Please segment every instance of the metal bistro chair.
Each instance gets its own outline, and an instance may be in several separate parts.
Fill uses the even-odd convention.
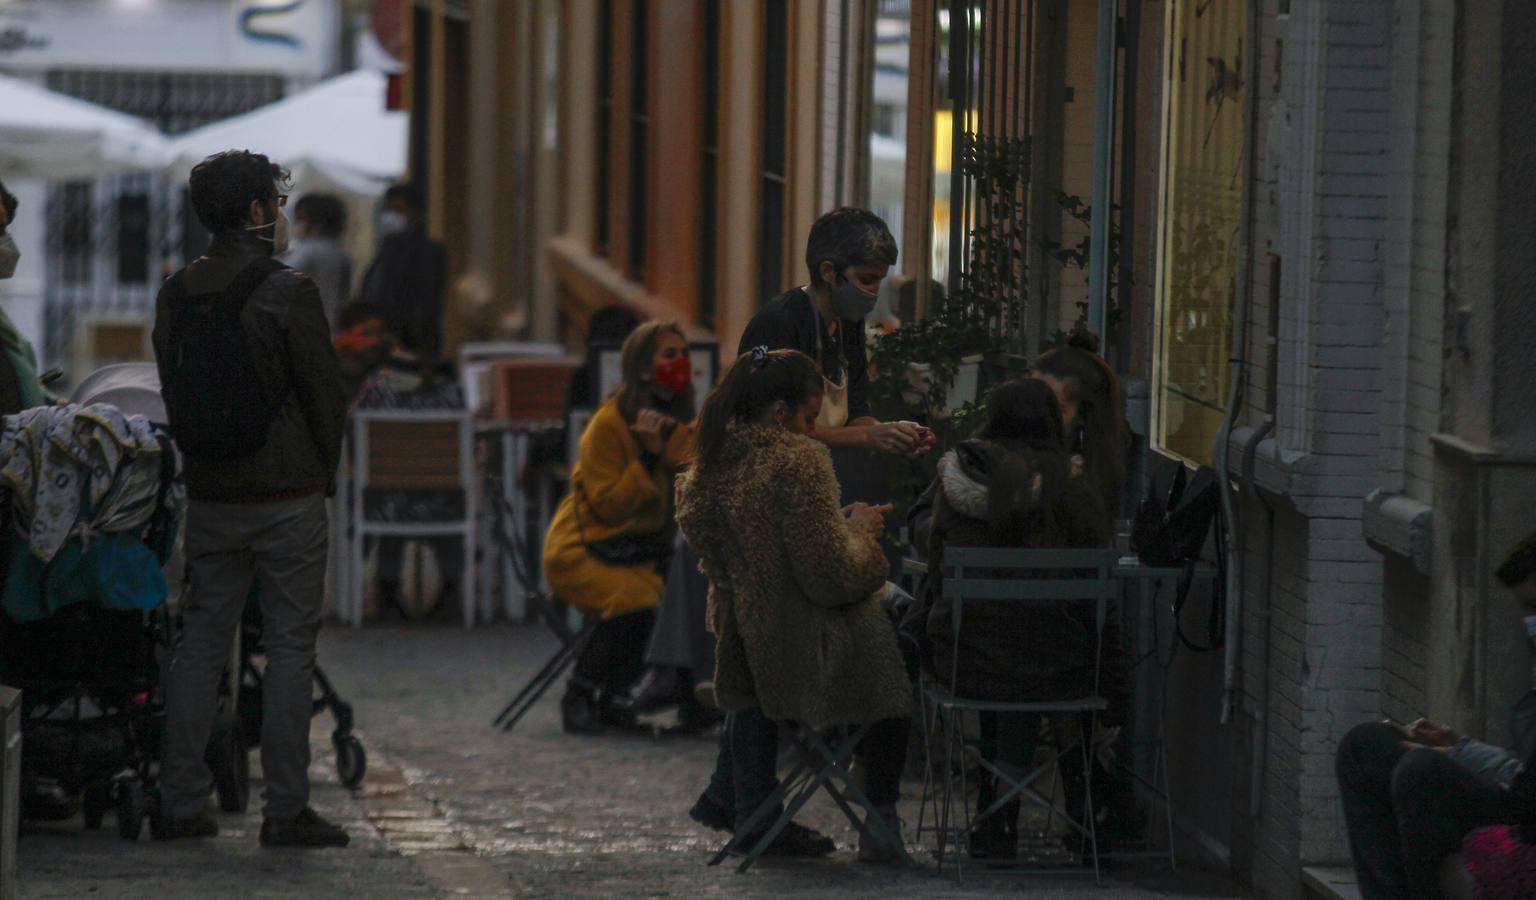
[[[1097,836],[1092,813],[1092,740],[1098,715],[1108,707],[1100,692],[1104,631],[1110,601],[1120,589],[1114,573],[1116,554],[1110,550],[1022,549],[946,547],[942,564],[944,597],[951,603],[951,628],[957,642],[963,626],[965,606],[983,602],[1058,607],[1072,603],[1093,616],[1094,642],[1091,691],[1081,696],[1026,702],[999,702],[966,698],[928,677],[922,689],[925,744],[931,752],[937,731],[945,756],[939,767],[929,758],[916,834],[932,831],[938,834],[938,865],[943,869],[947,844],[954,842],[956,879],[963,877],[964,843],[982,820],[996,814],[1016,796],[1054,812],[1054,801],[1038,793],[1030,786],[1056,762],[1044,763],[1016,780],[976,752],[971,760],[995,777],[999,786],[994,802],[987,809],[972,811],[967,807],[965,714],[1076,715],[1087,721],[1078,741],[1084,764],[1085,806],[1080,823],[1067,816],[1068,825],[1088,841],[1096,883],[1102,881]],[[938,826],[925,829],[923,822],[931,805]],[[956,653],[949,685],[958,683],[959,657]],[[1027,873],[1041,870],[1019,868],[1011,871]]]
[[[365,409],[352,413],[353,475],[349,503],[349,583],[345,618],[357,627],[363,621],[364,563],[366,540],[370,536],[428,537],[461,536],[463,557],[460,590],[465,628],[474,625],[476,609],[475,568],[477,505],[473,421],[467,410]],[[366,499],[369,489],[445,491],[461,493],[463,500],[462,516],[444,521],[381,521],[368,518]]]

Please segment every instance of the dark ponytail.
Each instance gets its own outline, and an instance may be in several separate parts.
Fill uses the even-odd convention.
[[[1119,508],[1119,495],[1126,477],[1126,456],[1128,440],[1119,381],[1103,357],[1086,348],[1097,345],[1097,339],[1088,331],[1075,332],[1066,346],[1048,351],[1038,358],[1034,366],[1035,373],[1049,375],[1066,383],[1078,403],[1077,428],[1066,437],[1069,447],[1081,440],[1085,476],[1098,490],[1108,511]]]
[[[759,347],[738,358],[706,401],[697,427],[697,470],[706,471],[716,463],[731,425],[754,420],[776,402],[782,401],[792,410],[797,410],[822,389],[821,375],[815,363],[801,351],[784,349],[768,351],[766,347]]]

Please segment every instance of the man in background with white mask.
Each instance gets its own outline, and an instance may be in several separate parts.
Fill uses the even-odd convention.
[[[274,259],[288,245],[284,170],[258,153],[231,150],[206,159],[191,171],[189,202],[213,237],[207,252],[167,280],[157,297],[154,344],[171,433],[182,453],[189,500],[184,539],[190,590],[183,606],[183,628],[167,678],[162,805],[151,826],[157,839],[211,837],[219,828],[205,810],[213,779],[204,759],[215,714],[217,692],[242,612],[258,580],[266,661],[261,748],[265,787],[263,846],[332,847],[348,843],[346,831],[322,819],[308,806],[312,678],[325,579],[329,532],[326,503],[338,464],[346,411],[341,375],[318,289],[312,279]]]
[[[34,348],[20,333],[4,309],[0,307],[0,415],[11,415],[23,409],[46,404],[47,399],[39,383]],[[9,229],[18,205],[18,201],[0,182],[0,281],[14,277],[20,260],[20,251]]]
[[[428,361],[437,360],[441,347],[443,320],[443,301],[448,271],[448,256],[444,245],[428,236],[423,219],[425,211],[424,198],[414,185],[400,184],[387,189],[382,200],[378,228],[382,235],[376,256],[365,275],[362,287],[362,299],[379,311],[389,330],[407,351]]]

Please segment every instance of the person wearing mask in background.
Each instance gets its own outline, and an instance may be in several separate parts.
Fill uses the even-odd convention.
[[[334,336],[338,329],[340,313],[350,298],[353,268],[353,262],[343,243],[347,219],[346,208],[342,200],[335,195],[311,193],[299,198],[294,209],[294,239],[289,250],[282,258],[285,263],[309,276],[319,289],[327,320]]]
[[[4,309],[0,308],[0,377],[0,415],[11,415],[21,410],[47,404],[47,399],[38,380],[37,364],[33,347],[20,333]],[[14,277],[20,261],[20,251],[10,230],[10,223],[14,220],[19,200],[0,183],[0,281]]]
[[[448,259],[446,247],[428,235],[424,221],[425,208],[423,196],[414,185],[400,184],[389,188],[384,194],[378,227],[381,237],[376,256],[364,277],[361,298],[378,310],[389,330],[407,350],[423,358],[434,359],[439,356],[442,338],[444,294],[448,276]]]
[[[877,304],[880,286],[897,260],[898,248],[886,224],[871,211],[844,206],[822,215],[812,226],[807,242],[806,261],[810,282],[773,298],[750,321],[740,341],[738,355],[758,346],[799,350],[817,363],[825,381],[823,402],[814,437],[834,449],[861,448],[896,454],[919,454],[932,447],[933,434],[913,422],[879,422],[870,411],[865,319]]]
[[[161,808],[151,821],[156,839],[212,837],[220,830],[206,810],[212,779],[205,756],[231,646],[254,583],[259,583],[266,661],[260,745],[265,794],[262,846],[327,847],[347,845],[347,832],[317,815],[308,804],[313,675],[326,576],[329,530],[326,499],[335,482],[346,412],[341,376],[316,284],[277,260],[288,243],[284,170],[256,152],[233,150],[207,158],[191,171],[188,196],[200,222],[213,236],[207,252],[165,282],[157,298],[153,343],[172,436],[182,453],[189,502],[185,525],[185,556],[190,588],[182,607],[182,629],[167,676]]]
[[[756,347],[797,350],[816,362],[824,380],[822,404],[814,437],[831,448],[844,500],[879,501],[887,488],[878,467],[870,465],[870,453],[922,455],[933,446],[931,431],[911,422],[880,423],[871,413],[865,327],[879,300],[880,289],[899,253],[886,223],[867,210],[843,206],[825,214],[813,224],[807,241],[806,261],[810,282],[773,298],[750,321],[740,341],[738,355]],[[697,615],[670,615],[664,599],[662,623],[677,623],[653,643],[653,651],[668,646],[673,650],[653,653],[652,665],[622,706],[639,714],[678,703],[704,723],[711,719],[692,705],[689,684],[708,659],[707,638]],[[697,581],[689,566],[669,581],[668,598],[693,599],[692,606],[702,605],[697,590],[688,591],[685,584]]]
[[[543,562],[548,583],[561,599],[599,621],[576,663],[561,705],[563,727],[568,733],[601,733],[605,724],[629,726],[633,718],[616,715],[611,704],[640,676],[675,532],[673,480],[693,454],[694,391],[686,337],[676,322],[650,322],[638,327],[624,342],[621,352],[621,387],[596,411],[581,439],[570,491],[553,516],[545,543]]]

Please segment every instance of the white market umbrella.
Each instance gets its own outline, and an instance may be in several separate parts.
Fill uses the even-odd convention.
[[[263,154],[291,171],[296,190],[336,190],[372,198],[401,176],[406,166],[407,118],[405,112],[386,110],[386,75],[362,69],[321,83],[312,88],[249,112],[189,132],[171,141],[170,175],[183,180],[196,164],[212,154],[231,149],[247,149]]]
[[[167,143],[160,133],[142,120],[11,77],[0,75],[0,172],[7,176],[55,181],[89,179],[128,171],[157,169],[165,165]]]

